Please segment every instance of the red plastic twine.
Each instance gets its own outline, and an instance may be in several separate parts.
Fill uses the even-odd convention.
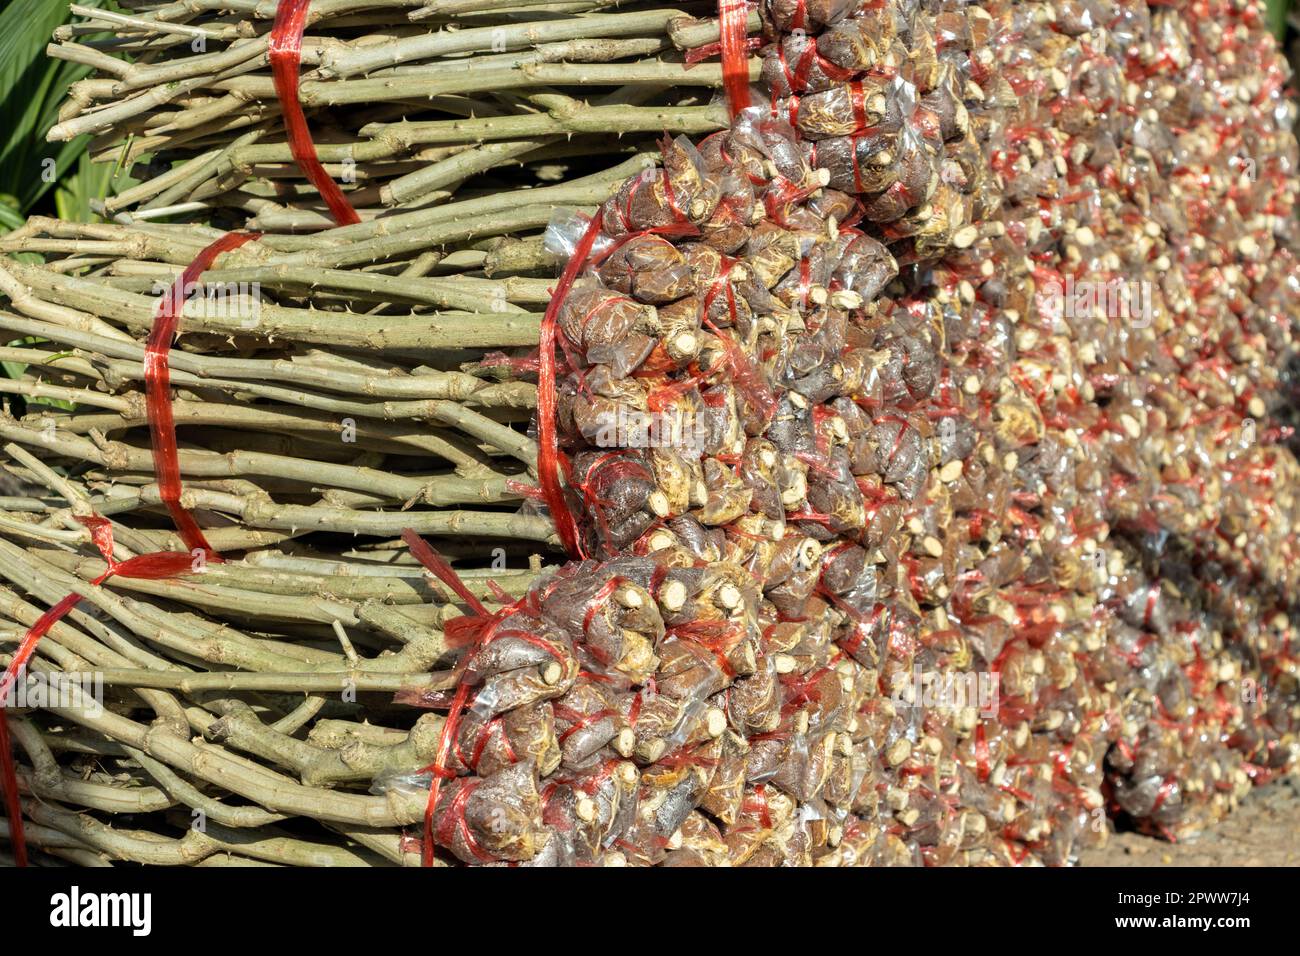
[[[433,774],[423,820],[423,840],[421,846],[421,867],[431,867],[433,863],[435,833],[433,820],[444,779],[454,779],[457,775],[446,767],[458,730],[458,719],[468,701],[469,685],[461,673],[456,691],[442,729],[434,762],[428,769]],[[475,619],[487,621],[489,616],[485,607],[466,587],[445,559],[410,528],[402,530],[402,537],[414,557],[469,605]],[[471,646],[466,653],[466,660],[475,648]]]
[[[577,527],[560,484],[560,454],[556,429],[556,392],[555,351],[558,314],[578,274],[585,265],[601,227],[600,214],[593,217],[568,262],[553,292],[541,325],[538,378],[538,480],[562,543],[570,557],[586,558]]]
[[[298,96],[298,78],[301,56],[301,44],[311,0],[279,0],[270,39],[269,55],[275,89],[292,155],[302,172],[321,195],[338,225],[358,224],[361,219],[336,183],[328,175],[319,160]]]
[[[181,485],[175,426],[171,403],[168,358],[187,292],[220,254],[236,248],[257,237],[259,233],[231,232],[223,235],[200,252],[160,302],[146,346],[144,361],[144,375],[146,383],[146,409],[151,435],[151,450],[161,498],[171,516],[184,543],[191,551],[200,550],[218,558],[192,516],[180,503]]]
[[[81,595],[69,594],[42,615],[25,635],[8,667],[0,678],[0,783],[3,787],[6,816],[8,820],[15,864],[19,867],[27,867],[27,855],[21,807],[11,742],[5,714],[9,689],[21,668],[31,656],[41,637],[79,602]]]
[[[15,768],[5,712],[7,696],[19,673],[31,659],[41,639],[81,601],[81,595],[73,593],[66,596],[41,615],[25,634],[8,666],[0,677],[0,784],[3,788],[6,815],[9,822],[10,838],[16,866],[27,866],[27,854]],[[155,580],[173,577],[193,569],[193,556],[188,552],[162,552],[137,556],[120,563],[113,556],[114,544],[111,524],[107,519],[91,515],[76,518],[91,531],[92,539],[108,566],[102,574],[89,583],[97,587],[112,576]]]
[[[731,117],[735,119],[739,113],[751,105],[749,78],[747,28],[748,10],[746,0],[719,0],[720,46],[724,89],[726,93]]]
[[[446,560],[412,530],[407,527],[401,535],[414,557],[467,604],[472,612],[468,621],[474,629],[473,639],[467,648],[463,660],[467,661],[480,646],[488,641],[504,616],[505,610],[492,615],[464,584]],[[459,719],[469,700],[470,684],[462,670],[458,677],[458,686],[442,728],[434,763],[427,768],[433,775],[425,810],[421,862],[422,867],[432,867],[435,836],[433,820],[440,796],[443,779],[456,779],[457,773],[447,768],[447,764],[459,730]],[[472,836],[465,830],[466,842],[473,846]],[[457,796],[467,798],[467,789]]]

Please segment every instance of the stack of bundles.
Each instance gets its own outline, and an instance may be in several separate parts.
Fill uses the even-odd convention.
[[[11,446],[27,489],[5,500],[0,574],[47,605],[74,587],[109,617],[75,611],[41,646],[41,670],[105,669],[110,709],[98,717],[70,707],[14,719],[27,809],[51,855],[165,861],[282,856],[286,862],[412,862],[419,847],[397,834],[425,811],[439,858],[477,864],[793,865],[1062,863],[1105,835],[1108,812],[1170,837],[1196,830],[1296,758],[1300,700],[1291,648],[1296,466],[1268,406],[1292,347],[1296,270],[1287,223],[1295,160],[1280,62],[1253,6],[1075,2],[970,5],[768,0],[761,102],[718,135],[664,141],[662,169],[634,166],[519,196],[475,196],[313,236],[265,236],[220,259],[205,282],[260,281],[264,303],[252,324],[187,307],[183,351],[173,355],[187,504],[200,510],[215,547],[245,555],[182,580],[85,582],[103,572],[61,501],[30,490],[38,482],[111,518],[125,554],[172,546],[143,444],[138,341],[152,319],[146,283],[173,277],[207,239],[193,226],[31,224],[5,245],[54,259],[43,266],[6,261],[0,280],[22,318],[0,313],[5,329],[54,342],[4,352],[34,368],[6,388],[28,397],[104,406],[109,415],[41,408],[2,432],[70,476]],[[593,217],[558,217],[546,245],[573,258],[550,322],[524,309],[548,301],[536,228],[550,203],[599,206]],[[525,556],[508,539],[556,542],[582,561],[502,572],[466,536],[498,538],[510,567]],[[462,618],[393,539],[406,526],[433,537],[461,574],[413,548],[471,614]],[[149,832],[129,832],[56,805],[141,813]],[[6,590],[4,612],[23,629],[40,611]],[[189,834],[179,804],[203,809],[220,825]],[[269,846],[245,842],[225,828],[258,827]],[[421,260],[468,274],[431,278],[416,269]],[[539,446],[523,428],[537,405]],[[674,28],[709,39],[707,23]]]
[[[301,99],[321,161],[363,220],[446,201],[466,179],[472,188],[487,191],[557,180],[601,155],[625,156],[664,131],[698,134],[726,127],[726,109],[709,98],[722,79],[718,63],[691,64],[685,53],[718,41],[717,24],[677,29],[689,11],[709,11],[713,3],[600,2],[502,4],[488,0],[286,3],[124,3],[127,13],[80,8],[84,20],[58,30],[49,54],[92,68],[90,76],[72,85],[51,138],[61,140],[92,133],[96,159],[129,167],[141,182],[104,201],[104,212],[124,222],[186,214],[278,232],[316,230],[332,225],[325,204],[298,166],[279,97],[281,86],[297,69],[276,68],[273,25],[295,15],[308,18],[301,46]]]
[[[665,567],[751,583],[762,591],[756,625],[704,637],[667,627],[654,691],[676,697],[682,670],[705,679],[688,700],[726,712],[750,793],[776,768],[816,767],[823,778],[775,785],[827,833],[826,854],[849,827],[887,859],[918,854],[927,863],[1000,859],[1065,861],[1097,831],[1105,800],[1144,827],[1171,836],[1194,831],[1295,758],[1298,703],[1286,597],[1294,578],[1297,467],[1264,417],[1290,344],[1294,307],[1281,298],[1300,276],[1288,243],[1295,149],[1278,91],[1280,64],[1251,9],[1228,14],[1242,28],[1198,37],[1174,11],[1097,4],[954,7],[930,14],[895,7],[770,3],[766,12],[788,35],[763,51],[769,101],[693,149],[681,139],[665,150],[664,169],[630,182],[597,213],[590,269],[570,290],[557,316],[571,370],[558,392],[558,421],[569,458],[567,501],[587,555],[644,554]],[[981,715],[972,699],[923,705],[964,675],[1000,675],[1000,699]],[[811,837],[802,826],[776,839],[773,859],[804,860]],[[759,687],[782,704],[755,722],[732,702]],[[857,785],[848,804],[833,783],[836,734]],[[1224,34],[1244,50],[1219,73]],[[1250,142],[1254,177],[1230,162]],[[808,690],[837,673],[842,692]],[[619,678],[595,667],[578,684]],[[1195,62],[1190,85],[1170,81]],[[712,813],[725,842],[732,821]]]

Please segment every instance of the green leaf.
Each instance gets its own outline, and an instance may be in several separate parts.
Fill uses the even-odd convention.
[[[64,400],[24,396],[23,400],[28,406],[35,405],[46,405],[69,411],[74,411],[78,408],[74,403]],[[0,363],[0,367],[8,378],[15,379],[21,377],[29,366],[25,363],[5,361]],[[26,337],[7,343],[11,347],[32,344],[45,344],[47,340],[35,337]],[[73,353],[60,353],[46,361],[52,361],[64,355],[69,355]]]
[[[112,184],[129,181],[129,176],[114,164],[92,162],[89,153],[82,153],[77,159],[76,165],[59,179],[55,195],[56,210],[59,218],[68,221],[88,222],[97,218],[91,206],[91,200],[102,200],[109,194]]]
[[[61,0],[10,0],[0,11],[0,88],[5,92],[0,104],[0,193],[15,196],[17,209],[25,214],[87,148],[88,137],[66,143],[50,144],[44,141],[45,134],[57,119],[58,108],[70,85],[85,76],[88,68],[48,57],[45,51],[54,29],[68,18],[67,5]],[[107,6],[106,0],[84,0],[87,6]]]
[[[1291,4],[1290,0],[1266,0],[1267,15],[1266,20],[1269,29],[1280,42],[1285,39],[1287,17]]]
[[[0,233],[16,228],[22,224],[23,220],[22,214],[18,207],[17,197],[3,196],[0,200]]]

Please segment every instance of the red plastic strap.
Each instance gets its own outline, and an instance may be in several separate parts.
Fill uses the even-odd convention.
[[[819,703],[823,697],[817,686],[823,677],[832,672],[832,667],[828,664],[805,676],[795,673],[781,676],[778,679],[786,691],[786,698],[781,708],[782,715],[788,716],[808,703]]]
[[[200,252],[164,296],[159,304],[146,348],[143,365],[146,388],[146,408],[151,436],[151,448],[156,479],[162,501],[171,515],[182,540],[191,551],[200,550],[219,560],[190,513],[180,504],[181,484],[175,426],[171,404],[168,358],[187,292],[220,255],[258,237],[259,233],[231,232],[223,235]]]
[[[765,209],[770,217],[783,227],[789,222],[785,212],[791,204],[801,201],[820,188],[816,185],[801,187],[783,176],[779,176],[765,193],[763,199]]]
[[[499,734],[507,759],[512,763],[517,763],[519,759],[505,730],[500,718],[498,717],[488,724],[488,727],[495,727]],[[486,737],[483,742],[476,745],[474,757],[476,769],[482,753],[483,747],[486,742]]]
[[[16,679],[17,674],[31,659],[40,640],[48,631],[74,608],[81,599],[81,595],[73,593],[66,596],[41,615],[24,636],[10,663],[0,677],[0,701],[3,699]],[[0,720],[4,709],[0,708]]]
[[[755,787],[753,797],[743,800],[742,811],[756,811],[759,816],[762,829],[770,829],[772,825],[772,819],[770,813],[770,809],[766,794],[766,784],[760,784]]]
[[[863,133],[856,133],[849,136],[851,153],[851,162],[854,182],[855,192],[860,193],[866,192],[862,179],[859,165],[857,145],[860,138],[862,138]]]
[[[675,222],[680,224],[689,222],[687,214],[679,207],[672,182],[672,178],[668,171],[666,164],[669,149],[673,143],[666,133],[660,144],[661,155],[665,158],[665,165],[663,179],[664,195]]]
[[[426,868],[433,866],[434,840],[433,816],[440,796],[442,779],[456,777],[455,772],[446,769],[452,745],[456,738],[458,730],[458,717],[464,709],[470,690],[469,684],[462,680],[453,699],[447,718],[444,723],[434,764],[428,768],[432,773],[431,787],[425,810],[424,821],[424,837],[421,849],[421,865]]]
[[[723,83],[732,119],[736,117],[751,105],[749,82],[747,30],[748,9],[745,0],[719,0],[719,25]]]
[[[80,519],[89,526],[92,521],[97,522],[92,531],[96,543],[109,565],[105,571],[89,583],[98,587],[111,577],[157,580],[175,577],[193,569],[194,558],[190,552],[161,552],[139,555],[120,563],[113,560],[111,525],[107,526],[107,534],[103,533],[105,526],[96,524],[106,520],[101,518]],[[33,655],[40,639],[80,601],[81,596],[74,593],[66,596],[40,616],[23,637],[10,663],[0,677],[0,701],[4,697],[19,671],[26,665]],[[4,709],[0,708],[0,720]]]
[[[453,749],[458,759],[472,771],[476,772],[484,750],[494,731],[499,728],[501,722],[499,716],[480,726],[475,738],[475,742],[473,750],[470,756],[466,758],[458,738],[454,743]]]
[[[889,606],[879,602],[874,605],[870,615],[865,615],[847,602],[843,598],[823,589],[823,594],[833,604],[856,623],[850,635],[838,639],[837,643],[852,655],[861,647],[866,637],[866,631],[881,621],[885,621],[883,628],[888,630],[891,626],[891,612]]]
[[[731,377],[731,383],[736,390],[762,417],[765,425],[774,418],[777,408],[777,401],[760,368],[733,338],[723,335],[717,326],[706,315],[702,315],[702,324],[717,337],[724,353],[724,364]],[[731,295],[731,288],[729,284],[726,291]]]
[[[402,530],[401,536],[413,556],[428,570],[439,578],[452,592],[458,596],[478,615],[484,617],[490,616],[486,608],[477,597],[470,591],[444,558],[410,528]]]
[[[807,21],[806,14],[806,5],[805,0],[797,0],[795,12],[791,19],[791,32],[805,30]]]
[[[799,119],[800,99],[799,94],[793,94],[788,98],[787,105],[787,121],[790,126],[797,131]],[[775,116],[775,104],[772,110]]]
[[[726,291],[731,327],[735,327],[737,323],[737,312],[734,291],[728,279],[730,272],[738,260],[730,258],[724,254],[721,258],[721,267],[717,276],[711,281],[704,298],[701,310],[702,317],[707,317],[719,290]]]
[[[110,567],[116,564],[113,554],[114,550],[114,540],[111,521],[98,515],[88,515],[86,516],[75,516],[77,521],[89,530],[91,534],[92,541]]]
[[[647,688],[633,694],[631,699],[626,717],[626,721],[629,726],[635,726],[645,702],[645,698],[648,689],[648,685]]]
[[[490,640],[495,640],[510,637],[524,642],[554,657],[560,661],[564,660],[565,654],[562,648],[554,642],[548,640],[532,632],[517,628],[502,628],[491,633]],[[497,621],[505,612],[498,613],[492,620]]]
[[[443,779],[453,779],[458,775],[448,768],[448,761],[454,745],[458,748],[459,718],[468,700],[470,686],[463,673],[459,675],[458,686],[442,728],[434,763],[425,768],[433,774],[424,816],[423,842],[421,848],[422,867],[433,866],[434,838],[433,818],[439,799]],[[483,606],[440,555],[411,529],[403,529],[402,536],[412,554],[427,569],[433,573],[468,604],[475,613],[474,626],[469,630],[473,637],[473,644],[467,652],[466,660],[476,650],[485,635],[484,628],[491,628],[498,618],[489,616]]]
[[[582,629],[584,636],[587,634],[594,616],[617,588],[626,583],[626,579],[620,576],[615,576],[607,581],[601,588],[594,593],[587,603],[584,612]]]
[[[883,423],[897,424],[899,429],[885,465],[886,474],[892,467],[897,456],[901,449],[903,440],[907,436],[908,429],[912,427],[910,421],[900,416],[891,414],[884,414],[873,419],[873,425]]]
[[[685,69],[689,70],[694,65],[708,58],[719,55],[721,51],[721,43],[712,43],[691,49],[685,52],[684,60],[686,65]],[[764,45],[764,40],[760,37],[747,38],[746,44],[747,50],[758,50]]]
[[[797,93],[801,92],[801,87],[797,78],[796,74],[791,72],[783,44],[778,44],[777,51],[778,62],[782,70],[786,83],[792,93]]]
[[[287,137],[293,157],[304,174],[320,194],[338,225],[360,224],[360,218],[337,184],[329,177],[319,160],[298,96],[298,79],[301,57],[301,44],[311,0],[279,0],[270,39],[269,55],[276,95],[280,105]]]
[[[585,340],[588,325],[596,315],[596,313],[607,305],[629,301],[628,297],[618,294],[611,293],[600,300],[588,310],[581,320],[580,325],[580,330],[584,340]]]
[[[603,709],[587,715],[583,715],[568,708],[557,706],[553,707],[556,716],[570,723],[571,726],[557,737],[557,742],[562,745],[573,734],[605,719],[621,716],[617,711],[610,709]]]
[[[2,782],[6,816],[9,822],[10,836],[15,864],[19,867],[27,867],[27,854],[21,807],[17,786],[16,773],[11,744],[3,703],[0,701],[0,784]]]
[[[975,733],[975,751],[978,775],[981,782],[986,782],[990,774],[990,750],[987,740],[984,726],[982,722],[976,724]]]
[[[601,227],[601,216],[595,216],[591,220],[558,282],[541,324],[538,379],[538,479],[562,544],[570,557],[583,558],[587,556],[581,542],[577,526],[560,484],[560,454],[556,429],[556,393],[555,350],[558,315],[577,276],[585,264]]]
[[[860,80],[853,80],[849,85],[850,97],[856,131],[862,131],[866,126],[866,115],[864,89]]]
[[[734,623],[727,621],[695,620],[670,628],[669,633],[684,644],[687,651],[700,660],[700,651],[712,655],[712,664],[727,678],[735,678],[736,672],[726,656],[743,635],[741,628]]]
[[[43,614],[27,632],[9,665],[0,678],[0,782],[3,786],[6,815],[9,822],[11,844],[16,865],[23,868],[27,865],[27,853],[16,774],[7,722],[5,698],[19,671],[32,656],[39,641],[58,621],[74,608],[81,599],[79,594],[69,594]]]
[[[1177,786],[1177,778],[1171,774],[1164,778],[1158,790],[1157,795],[1150,812],[1153,814],[1159,810],[1172,794]]]
[[[846,556],[856,545],[851,541],[844,541],[827,551],[824,556],[820,573],[819,574],[819,582],[824,582],[827,574],[830,570],[835,561],[839,560]]]
[[[792,93],[806,93],[810,74],[814,64],[831,82],[847,82],[854,79],[855,71],[839,67],[821,56],[817,49],[815,40],[809,39],[792,72],[782,46],[778,46],[778,61],[788,85]]]
[[[473,637],[468,646],[458,676],[457,688],[441,731],[434,763],[425,768],[433,774],[424,817],[424,837],[421,852],[423,867],[432,867],[435,838],[433,816],[438,804],[443,779],[455,779],[458,774],[447,766],[454,745],[458,748],[459,722],[468,702],[471,686],[463,667],[476,652],[499,636],[509,635],[521,638],[560,658],[563,653],[549,642],[519,629],[497,631],[510,612],[523,608],[528,596],[494,614],[489,613],[439,554],[410,529],[403,529],[402,536],[416,558],[469,604],[475,613],[467,619],[469,626],[461,629]],[[482,853],[462,821],[462,835],[474,854],[487,861],[490,857]],[[449,632],[455,621],[449,621],[443,628]],[[481,753],[481,748],[475,748],[475,764]]]
[[[468,801],[474,792],[482,782],[481,778],[466,782],[453,798],[438,831],[438,837],[450,846],[453,833],[449,832],[452,828],[461,836],[470,852],[482,862],[491,862],[495,859],[479,845],[468,824],[466,813]]]

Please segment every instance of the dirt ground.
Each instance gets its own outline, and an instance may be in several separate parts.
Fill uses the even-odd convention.
[[[1081,866],[1152,867],[1165,865],[1219,867],[1300,866],[1300,778],[1292,777],[1260,788],[1250,794],[1235,813],[1194,840],[1173,844],[1134,833],[1113,834],[1108,846],[1102,850],[1086,852],[1080,860]]]

